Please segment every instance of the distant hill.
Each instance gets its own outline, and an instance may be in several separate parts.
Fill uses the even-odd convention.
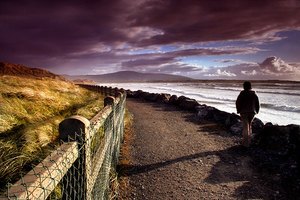
[[[152,73],[142,73],[131,71],[119,71],[121,72],[109,73],[111,74],[95,75],[89,75],[71,76],[67,76],[66,74],[65,78],[72,80],[81,79],[86,79],[91,80],[97,82],[105,83],[110,82],[143,82],[174,81],[189,81],[194,79],[192,79],[187,77],[175,75],[166,74]]]
[[[0,63],[0,76],[5,75],[18,76],[34,78],[46,78],[44,77],[61,80],[65,80],[65,78],[61,76],[54,74],[46,70],[41,69],[37,68],[32,68],[24,66],[24,65],[1,62]]]
[[[76,84],[92,84],[92,85],[96,84],[96,82],[92,80],[86,79],[76,79],[72,81]]]

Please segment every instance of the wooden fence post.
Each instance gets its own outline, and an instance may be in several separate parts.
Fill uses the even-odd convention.
[[[119,156],[119,152],[121,143],[121,140],[123,136],[122,132],[123,130],[122,128],[124,119],[124,115],[122,114],[124,104],[123,106],[123,103],[124,97],[122,93],[120,91],[116,90],[116,95],[119,100],[116,106],[115,116],[116,132],[115,146],[114,150],[115,168],[118,161]]]
[[[111,96],[107,96],[104,100],[104,107],[108,105],[112,106],[112,116],[113,114],[112,119],[113,127],[112,125],[113,131],[113,138],[115,138],[115,131],[116,133],[115,128],[116,130],[115,123],[115,98]]]
[[[78,145],[79,152],[79,156],[77,160],[67,174],[68,174],[64,179],[63,184],[67,187],[63,189],[65,190],[62,195],[64,195],[62,199],[92,199],[88,191],[90,191],[89,184],[91,169],[90,141],[90,134],[89,130],[90,122],[86,118],[79,116],[73,116],[62,121],[59,125],[59,131],[60,139],[66,142],[73,141],[77,141]]]
[[[111,107],[112,105],[112,122],[111,120],[112,124],[113,132],[112,138],[113,138],[111,146],[111,151],[112,155],[111,155],[113,160],[113,164],[115,162],[114,147],[115,149],[117,135],[116,120],[116,101],[115,97],[111,96],[109,96],[104,99],[104,106],[110,105]]]

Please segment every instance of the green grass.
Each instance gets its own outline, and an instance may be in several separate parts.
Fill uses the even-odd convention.
[[[80,115],[90,119],[103,108],[103,96],[97,93],[84,89],[69,82],[51,79],[35,79],[7,76],[0,76],[0,158],[0,187],[3,188],[7,182],[15,181],[19,176],[20,171],[25,171],[35,164],[39,162],[46,157],[53,148],[57,145],[58,137],[58,125],[63,119],[72,115]]]

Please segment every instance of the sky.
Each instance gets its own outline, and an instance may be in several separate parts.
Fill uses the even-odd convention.
[[[173,74],[186,76],[199,79],[273,79],[300,80],[300,0],[148,0],[84,0],[80,1],[76,0],[1,0],[0,5],[0,61],[8,62],[46,69],[54,73],[71,75],[102,74],[120,71],[130,71]]]

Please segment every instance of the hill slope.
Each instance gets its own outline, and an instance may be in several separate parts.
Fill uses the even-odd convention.
[[[96,82],[141,82],[162,81],[185,81],[194,80],[192,79],[187,77],[175,75],[166,74],[152,73],[142,73],[131,71],[119,71],[121,72],[109,73],[111,74],[95,75],[90,75],[70,76],[64,76],[68,79],[72,80],[81,79],[85,79],[92,80]]]
[[[34,78],[45,78],[45,77],[54,79],[63,80],[65,79],[63,77],[52,73],[46,70],[35,68],[26,67],[26,66],[18,64],[14,64],[10,63],[0,62],[0,76],[3,75],[20,76]]]
[[[69,81],[64,81],[48,78],[28,78],[24,76],[15,76],[8,75],[4,76],[0,76],[0,167],[0,192],[6,186],[8,181],[12,182],[19,179],[20,172],[27,172],[28,167],[46,157],[55,146],[58,140],[58,126],[61,121],[67,117],[74,115],[80,115],[88,119],[90,119],[102,109],[104,97],[100,94],[87,90],[75,85]]]

